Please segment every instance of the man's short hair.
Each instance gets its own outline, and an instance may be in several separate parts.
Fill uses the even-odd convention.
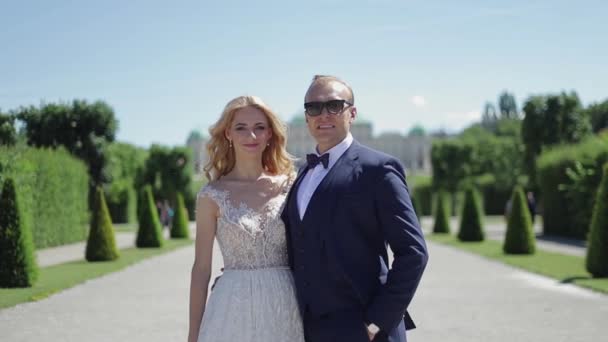
[[[348,90],[350,94],[350,99],[346,99],[353,104],[354,104],[354,94],[350,85],[344,81],[337,77],[329,75],[315,75],[312,80],[310,85],[308,89],[310,90],[314,85],[319,84],[326,84],[332,82],[338,82],[344,85]]]

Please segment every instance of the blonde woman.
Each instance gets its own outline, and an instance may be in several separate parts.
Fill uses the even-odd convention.
[[[198,194],[196,212],[197,228],[194,263],[191,276],[189,341],[288,341],[292,342],[304,341],[302,325],[297,303],[292,275],[289,267],[284,224],[280,216],[294,173],[292,159],[286,151],[286,128],[273,111],[260,99],[254,96],[242,96],[234,99],[227,104],[218,122],[210,128],[211,139],[207,145],[209,161],[204,169],[209,182]],[[224,272],[207,299],[207,291],[211,273],[213,241],[217,238],[224,261]]]

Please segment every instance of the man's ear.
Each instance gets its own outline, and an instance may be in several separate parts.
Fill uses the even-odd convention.
[[[355,119],[357,115],[357,109],[356,107],[352,107],[350,111],[350,120],[348,120],[352,123]]]

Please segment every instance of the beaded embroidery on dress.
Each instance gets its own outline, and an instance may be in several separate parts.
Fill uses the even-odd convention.
[[[209,296],[199,333],[198,341],[304,341],[301,318],[298,309],[293,278],[288,266],[288,259],[284,224],[280,217],[291,182],[287,176],[276,176],[262,179],[253,183],[247,183],[217,180],[206,185],[198,193],[199,198],[205,196],[215,201],[220,210],[216,231],[216,238],[224,260],[224,272]]]

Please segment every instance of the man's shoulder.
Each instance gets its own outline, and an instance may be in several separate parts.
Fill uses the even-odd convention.
[[[387,163],[399,162],[397,158],[393,156],[378,150],[372,148],[366,145],[356,142],[354,146],[357,150],[358,156],[362,163],[374,165],[383,165]]]
[[[389,172],[395,171],[405,177],[406,173],[402,163],[395,157],[386,153],[374,149],[368,146],[359,143],[355,146],[358,157],[357,161],[361,167],[362,172],[370,177],[376,179]]]

